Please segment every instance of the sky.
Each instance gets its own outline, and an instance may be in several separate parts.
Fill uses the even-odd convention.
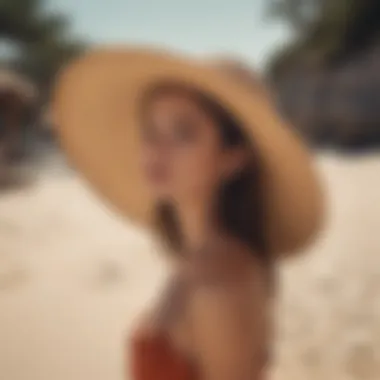
[[[219,53],[232,55],[245,60],[260,70],[272,52],[287,41],[290,35],[288,28],[278,22],[270,21],[265,18],[264,5],[265,0],[84,0],[47,0],[49,10],[63,11],[71,17],[73,34],[97,43],[119,43],[152,44],[167,47],[187,53],[205,56]]]

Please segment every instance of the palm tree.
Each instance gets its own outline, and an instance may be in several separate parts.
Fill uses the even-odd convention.
[[[19,47],[20,55],[12,62],[12,66],[26,75],[36,82],[43,94],[45,93],[52,79],[56,72],[63,63],[83,50],[86,46],[80,41],[74,41],[70,36],[69,29],[70,25],[66,16],[59,13],[49,13],[45,11],[45,2],[42,0],[2,0],[0,4],[0,34],[9,41]]]
[[[321,66],[337,59],[347,59],[349,54],[356,53],[358,49],[363,49],[371,43],[373,39],[379,36],[380,26],[379,18],[380,14],[380,3],[376,0],[270,0],[268,11],[271,16],[283,20],[293,29],[295,37],[293,41],[274,57],[270,70],[275,76],[281,73],[278,69],[286,67],[285,61],[291,64],[291,56],[297,63],[300,59],[313,61],[317,65]]]
[[[0,0],[0,34],[10,47],[16,47],[17,54],[10,58],[0,57],[0,66],[10,67],[15,75],[20,74],[28,79],[36,86],[38,95],[32,107],[17,107],[19,114],[12,119],[24,124],[13,128],[5,128],[9,130],[18,130],[17,137],[13,136],[13,141],[17,140],[18,145],[22,140],[28,144],[23,148],[30,149],[36,136],[46,135],[46,130],[39,128],[43,125],[41,111],[44,107],[49,96],[49,92],[52,81],[58,69],[68,60],[85,49],[85,44],[81,41],[74,40],[70,34],[70,24],[66,15],[46,11],[45,0]],[[3,93],[0,102],[0,119],[8,120],[9,101],[15,99],[15,91],[8,90]],[[2,142],[8,141],[3,135]]]
[[[374,0],[270,0],[269,14],[286,21],[294,31],[294,39],[280,51],[274,55],[268,70],[269,77],[279,93],[280,102],[284,111],[297,127],[312,141],[336,139],[343,144],[353,144],[373,142],[380,143],[380,103],[380,78],[378,70],[380,63],[380,1]]]

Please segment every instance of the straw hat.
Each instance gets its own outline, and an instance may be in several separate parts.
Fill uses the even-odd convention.
[[[242,126],[252,140],[261,157],[264,172],[265,204],[267,215],[267,230],[270,246],[277,255],[301,249],[315,234],[321,225],[323,214],[323,199],[319,182],[308,151],[297,136],[288,127],[275,111],[271,103],[260,86],[252,87],[248,80],[243,80],[220,66],[149,48],[126,47],[102,49],[87,53],[69,65],[58,78],[53,101],[54,119],[62,145],[73,163],[105,200],[124,216],[150,227],[152,201],[144,182],[138,161],[139,139],[138,131],[139,127],[138,108],[142,95],[155,84],[169,80],[189,85],[214,97],[240,120]]]

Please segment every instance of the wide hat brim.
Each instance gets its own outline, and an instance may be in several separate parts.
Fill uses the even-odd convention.
[[[266,223],[267,238],[272,252],[277,255],[284,255],[298,251],[311,241],[320,227],[323,219],[323,198],[319,181],[310,153],[299,137],[284,122],[261,91],[257,91],[229,76],[225,72],[203,62],[149,48],[119,47],[96,50],[86,54],[68,65],[58,77],[53,100],[53,116],[61,143],[75,167],[81,172],[99,194],[120,213],[145,226],[151,227],[152,199],[144,181],[139,163],[139,118],[138,113],[141,97],[157,83],[167,81],[183,83],[211,95],[236,116],[258,150],[264,175]]]

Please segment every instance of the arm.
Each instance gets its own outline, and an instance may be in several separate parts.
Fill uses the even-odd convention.
[[[256,279],[247,281],[233,281],[226,284],[223,280],[214,284],[201,285],[193,295],[192,308],[192,317],[195,339],[195,348],[197,352],[201,370],[201,378],[205,380],[257,380],[261,378],[264,367],[268,336],[268,302],[266,285],[259,273]]]

